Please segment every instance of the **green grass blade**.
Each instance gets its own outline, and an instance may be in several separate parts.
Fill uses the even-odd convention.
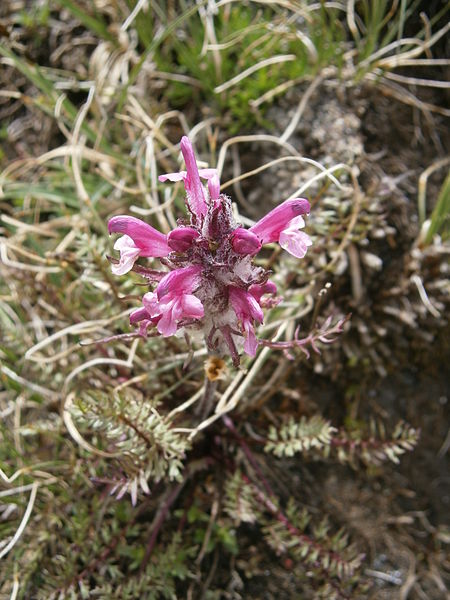
[[[73,1],[69,0],[57,0],[57,3],[64,7],[88,29],[103,39],[112,42],[117,48],[119,39],[110,33],[106,24],[101,17],[97,15],[94,17],[87,13]],[[93,7],[94,3],[92,3]]]
[[[432,213],[430,220],[430,225],[426,234],[425,241],[425,245],[430,244],[435,234],[441,233],[444,240],[448,239],[450,236],[450,227],[449,223],[450,217],[450,172],[446,178],[440,191],[437,203]]]

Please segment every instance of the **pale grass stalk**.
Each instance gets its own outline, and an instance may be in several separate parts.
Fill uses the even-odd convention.
[[[344,188],[332,174],[332,173],[336,171],[343,170],[351,173],[353,169],[344,163],[340,163],[322,171],[310,179],[304,184],[297,189],[288,199],[294,198],[299,195],[303,194],[313,183],[326,177],[330,178],[333,182],[333,184],[337,182],[337,186],[339,189],[344,190]]]
[[[181,83],[185,83],[198,88],[201,89],[204,87],[201,81],[190,76],[179,74],[166,72],[162,72],[157,70],[152,70],[150,74],[152,78],[158,78],[163,80],[180,82]]]
[[[32,265],[9,259],[7,251],[7,244],[4,242],[0,242],[0,258],[3,263],[7,266],[12,268],[21,270],[34,272],[39,273],[59,273],[62,269],[59,267],[54,267],[44,266]]]
[[[183,130],[187,135],[189,131],[189,126],[186,118],[183,112],[176,110],[172,110],[158,116],[158,117],[155,123],[156,127],[160,128],[166,121],[175,118],[178,120]],[[173,144],[168,143],[167,146],[173,150],[179,150],[178,145],[174,146]]]
[[[23,376],[18,375],[8,367],[4,365],[0,365],[0,371],[4,373],[7,377],[26,388],[45,397],[52,402],[56,401],[59,397],[57,393],[52,390],[31,382],[22,377]]]
[[[450,164],[450,156],[442,159],[435,162],[422,172],[419,178],[418,185],[418,200],[417,198],[418,205],[419,221],[422,225],[424,223],[426,216],[426,196],[427,182],[429,177],[436,171]]]
[[[247,35],[253,31],[257,30],[261,28],[261,24],[255,24],[247,27],[243,30],[239,32],[231,34],[229,37],[233,37],[229,41],[220,43],[210,44],[205,49],[212,51],[217,50],[219,51],[228,49],[233,47],[240,43],[245,37]]]
[[[128,387],[133,385],[136,383],[141,383],[149,378],[149,373],[144,373],[140,375],[138,375],[114,387],[113,390],[116,394],[117,393]]]
[[[381,48],[359,63],[358,64],[359,67],[367,67],[376,61],[376,66],[380,67],[383,66],[389,66],[389,68],[393,68],[397,66],[397,61],[402,56],[408,57],[411,56],[411,51],[413,57],[420,55],[423,51],[423,46],[424,42],[418,38],[403,38],[403,39],[395,41]],[[377,60],[392,51],[396,51],[400,46],[410,46],[412,45],[416,46],[413,50],[405,51],[402,55],[390,56],[382,60]]]
[[[19,246],[16,246],[9,237],[6,242],[4,242],[7,247],[11,250],[26,258],[33,260],[41,264],[47,265],[53,263],[54,265],[56,261],[46,257],[42,257]]]
[[[32,512],[34,505],[39,485],[39,483],[35,482],[32,485],[30,496],[27,507],[22,518],[22,520],[16,532],[10,542],[0,550],[0,559],[10,552],[10,551],[16,544],[25,530],[27,524]]]
[[[359,30],[356,24],[355,15],[355,0],[348,0],[347,11],[346,10],[347,24],[349,29],[355,41],[358,42],[360,41],[360,35]]]
[[[425,58],[423,59],[405,59],[401,58],[401,62],[400,62],[394,66],[399,66],[403,67],[408,66],[425,66],[429,67],[438,66],[450,66],[450,59]]]
[[[296,55],[291,54],[287,55],[277,55],[273,57],[265,59],[254,65],[248,68],[236,76],[224,83],[214,88],[214,93],[218,94],[232,87],[246,78],[255,72],[270,65],[294,61],[297,58]]]
[[[434,112],[450,118],[450,109],[448,109],[419,100],[415,95],[405,88],[390,81],[385,79],[384,77],[380,79],[373,73],[368,73],[363,77],[366,79],[377,84],[378,88],[384,91],[385,93],[408,105],[414,106],[425,113],[429,113]]]
[[[273,99],[276,96],[286,91],[292,87],[294,87],[300,83],[305,81],[309,78],[305,76],[301,76],[293,80],[289,80],[278,85],[276,87],[269,90],[259,97],[253,100],[249,100],[249,105],[253,108],[258,108],[262,104]]]
[[[63,390],[65,390],[70,382],[78,375],[85,370],[98,365],[119,366],[123,366],[127,368],[132,368],[137,346],[140,340],[138,337],[133,342],[129,351],[129,354],[126,360],[111,358],[95,358],[85,362],[73,369],[66,377],[64,381]]]
[[[69,433],[75,442],[82,448],[98,456],[105,458],[113,458],[121,456],[122,453],[120,451],[112,453],[110,452],[106,452],[95,447],[85,440],[81,435],[73,422],[72,416],[70,410],[76,393],[72,392],[66,397],[63,408],[63,420]]]
[[[164,146],[175,150],[175,148],[166,137],[161,130],[161,125],[164,121],[167,115],[171,115],[166,118],[170,118],[174,115],[172,113],[180,114],[179,111],[172,111],[159,116],[156,122],[147,114],[138,101],[133,95],[128,94],[127,99],[127,110],[141,123],[147,127],[147,128],[160,143]]]
[[[439,30],[425,42],[422,41],[416,38],[399,40],[388,45],[378,51],[365,60],[361,65],[370,64],[373,60],[377,59],[393,49],[396,49],[398,45],[404,45],[412,43],[416,43],[417,47],[403,53],[404,54],[386,58],[377,62],[377,66],[389,68],[391,69],[397,66],[397,60],[401,60],[418,57],[426,50],[430,48],[442,37],[447,34],[450,29],[450,23],[448,23]]]
[[[317,176],[316,176],[308,182],[308,186],[318,178],[328,176],[339,189],[343,189],[343,187],[337,179],[332,174],[333,171],[343,168],[349,168],[347,165],[341,164],[335,166],[327,169],[325,167],[315,160],[299,156],[288,156],[286,157],[280,157],[250,171],[244,173],[225,182],[221,187],[222,190],[237,182],[259,173],[279,163],[289,161],[294,161],[302,163],[310,164],[318,168],[322,172]],[[294,198],[298,191],[290,197]],[[304,189],[303,185],[300,189]]]
[[[214,46],[217,42],[217,40],[214,23],[214,17],[210,8],[209,2],[206,6],[202,5],[199,5],[199,16],[203,22],[204,30],[204,41],[200,56],[205,56],[207,51],[208,44],[210,43]],[[222,78],[222,61],[220,53],[218,50],[214,49],[212,52],[216,78],[220,81]]]
[[[139,187],[146,202],[153,214],[155,214],[161,229],[166,232],[170,230],[170,226],[168,221],[160,206],[158,195],[151,190],[149,194],[149,192],[146,181],[147,177],[147,170],[148,164],[146,164],[145,175],[142,163],[142,158],[148,156],[148,144],[146,140],[140,145],[136,158],[136,175]],[[148,139],[151,139],[151,136],[147,136]]]
[[[137,0],[136,4],[131,12],[127,18],[123,23],[120,28],[121,31],[125,32],[133,22],[139,13],[144,7],[148,8],[148,0]]]
[[[272,142],[286,149],[291,154],[300,156],[296,149],[292,145],[287,142],[283,142],[279,137],[266,134],[256,134],[252,135],[241,135],[230,138],[223,143],[220,150],[217,163],[217,170],[220,178],[222,173],[226,155],[229,147],[234,144],[238,143],[257,142]]]
[[[70,132],[67,128],[61,116],[61,111],[63,107],[64,102],[68,96],[64,93],[61,93],[58,97],[55,103],[54,110],[54,114],[55,120],[60,130],[64,136],[66,140],[70,140],[71,136]]]
[[[417,274],[411,275],[411,280],[416,286],[418,290],[421,300],[425,307],[435,318],[439,318],[441,315],[440,313],[434,306],[431,302],[426,292],[425,288],[421,279]]]
[[[13,436],[15,448],[18,456],[22,456],[24,453],[23,447],[20,435],[21,419],[21,415],[22,409],[24,405],[24,397],[22,393],[17,398],[15,402],[14,418],[13,423]]]
[[[234,409],[237,405],[250,384],[258,373],[271,351],[271,348],[265,347],[259,354],[240,385],[236,391],[232,394],[230,400],[224,395],[219,402],[215,410],[215,416],[218,418]],[[287,321],[281,325],[276,334],[273,341],[279,340],[289,326]]]
[[[132,309],[129,309],[107,319],[87,321],[71,325],[53,334],[44,340],[35,345],[25,353],[25,359],[37,362],[47,361],[48,357],[34,357],[35,353],[60,338],[67,335],[77,335],[99,330],[97,329],[104,327],[130,313]]]
[[[404,83],[408,85],[413,85],[418,86],[438,88],[446,89],[450,89],[450,82],[437,80],[432,80],[412,77],[404,76],[395,73],[388,72],[384,73],[384,77],[399,83]]]
[[[291,137],[298,125],[311,97],[315,91],[323,82],[326,78],[336,73],[336,69],[332,68],[328,68],[323,70],[321,74],[316,77],[311,83],[302,97],[294,114],[288,126],[280,137],[281,142],[286,142]]]
[[[203,385],[193,396],[186,401],[180,405],[176,407],[170,412],[169,412],[165,418],[166,421],[171,421],[175,415],[179,413],[184,411],[196,402],[202,397],[205,389]]]
[[[40,236],[49,237],[59,237],[58,234],[51,230],[49,230],[48,224],[41,224],[37,225],[29,224],[25,222],[21,221],[9,216],[9,215],[4,214],[0,217],[3,222],[18,228],[17,235],[23,235],[27,233],[27,232],[34,233]]]
[[[191,141],[194,141],[200,132],[204,129],[209,127],[215,123],[219,121],[218,117],[210,117],[199,122],[189,131],[188,136]],[[200,161],[197,162],[200,163]]]
[[[19,577],[17,571],[14,575],[13,580],[13,584],[11,592],[10,600],[16,600],[20,589]]]
[[[152,136],[147,136],[145,142],[146,142],[145,161],[145,170],[150,173],[151,187],[152,195],[162,212],[162,216],[167,224],[167,228],[163,231],[167,231],[176,227],[177,225],[176,219],[171,209],[173,201],[160,203],[159,201],[158,188],[158,173],[154,145]]]
[[[70,145],[64,145],[47,152],[36,158],[19,159],[14,161],[5,168],[0,175],[0,198],[4,196],[3,186],[7,182],[7,178],[12,175],[15,171],[20,171],[20,176],[25,175],[28,171],[49,161],[58,158],[71,158],[74,154],[74,148]],[[108,162],[111,164],[117,164],[117,159],[93,149],[84,146],[76,148],[76,151],[81,158],[85,158],[89,160],[101,162]]]
[[[57,255],[63,253],[72,243],[76,238],[79,232],[77,227],[81,225],[81,222],[77,223],[73,223],[73,228],[65,235],[57,246],[52,252],[52,254]]]
[[[26,485],[19,486],[11,489],[0,491],[0,498],[2,498],[14,495],[28,491],[32,489],[34,484],[24,484]],[[44,481],[39,482],[39,486],[49,486],[58,481],[58,477],[50,477]],[[31,468],[27,468],[27,470],[22,469],[21,475],[24,471],[28,474]]]
[[[200,423],[196,428],[192,429],[183,428],[183,432],[189,433],[189,439],[193,439],[198,433],[208,427],[213,423],[224,415],[232,410],[236,407],[244,393],[258,372],[270,353],[271,349],[265,346],[258,355],[249,371],[245,373],[241,371],[237,374],[222,396],[215,409],[215,413]],[[283,334],[288,326],[288,323],[283,323],[275,336],[274,341],[278,340]]]
[[[0,90],[0,97],[10,98],[15,99],[20,99],[22,98],[22,94],[23,93],[10,90]]]
[[[108,174],[102,169],[98,167],[97,171],[101,177],[111,184],[114,188],[122,193],[124,192],[130,195],[135,196],[142,195],[142,190],[138,188],[132,188],[127,186],[120,181],[116,181]]]

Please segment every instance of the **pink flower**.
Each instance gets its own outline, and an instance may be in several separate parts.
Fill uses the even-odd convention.
[[[192,244],[194,240],[198,238],[200,234],[197,230],[191,227],[178,227],[168,233],[167,238],[168,244],[172,250],[179,252],[184,252],[188,250]]]
[[[162,278],[157,287],[157,296],[160,301],[166,294],[182,293],[191,293],[197,289],[201,281],[201,266],[196,265],[186,267],[177,269],[170,272]]]
[[[254,284],[249,287],[249,292],[253,295],[257,302],[261,304],[261,297],[265,294],[277,294],[277,288],[275,283],[269,280],[263,284]]]
[[[156,293],[150,292],[143,296],[143,306],[151,319],[157,319],[157,331],[166,338],[172,335],[177,331],[180,321],[184,319],[201,319],[204,315],[204,308],[200,300],[191,293],[199,286],[201,266],[193,266],[175,270],[167,274],[160,282],[157,287]]]
[[[280,246],[294,256],[298,258],[303,258],[307,252],[307,248],[313,244],[310,237],[305,233],[298,230],[305,226],[304,220],[301,215],[291,220],[286,228],[280,233],[279,240]]]
[[[253,255],[257,254],[260,250],[262,245],[259,239],[255,234],[248,230],[242,228],[238,228],[233,231],[232,237],[232,245],[234,250],[238,253],[244,255]]]
[[[238,319],[241,323],[243,328],[245,337],[244,350],[249,356],[255,356],[258,344],[254,330],[253,323],[255,321],[262,324],[264,315],[258,302],[253,295],[240,288],[234,287],[229,287],[229,295],[230,301]]]
[[[275,208],[249,229],[249,231],[257,236],[262,245],[273,242],[284,241],[280,245],[294,256],[303,257],[306,251],[301,254],[303,248],[306,243],[307,247],[311,242],[307,243],[305,238],[310,238],[305,234],[297,230],[304,225],[304,220],[298,221],[299,215],[309,213],[310,205],[306,199],[296,198],[297,199],[287,200]]]
[[[173,182],[183,180],[187,194],[187,202],[192,214],[201,220],[206,214],[208,207],[206,199],[205,191],[200,181],[200,177],[213,181],[212,186],[214,195],[216,191],[218,179],[216,169],[202,169],[200,172],[197,165],[193,148],[189,138],[183,136],[180,143],[181,149],[186,165],[186,171],[182,171],[178,173],[171,173],[159,176],[159,181],[163,182],[168,180]]]
[[[125,234],[115,242],[114,249],[120,251],[120,259],[118,264],[112,266],[113,273],[117,275],[122,275],[131,270],[135,262],[139,256],[148,257],[164,257],[168,255],[171,250],[168,245],[166,236],[141,220],[131,216],[119,215],[110,219],[108,223],[108,229],[109,233],[117,232]]]
[[[130,315],[130,324],[134,325],[139,323],[139,329],[140,335],[146,337],[147,333],[147,329],[151,326],[155,326],[160,318],[159,315],[155,317],[151,317],[147,310],[143,306],[133,311]]]
[[[181,149],[186,165],[186,171],[161,175],[159,181],[183,181],[186,191],[186,204],[190,219],[179,219],[179,225],[166,236],[142,221],[133,217],[121,216],[113,217],[108,224],[109,231],[125,234],[115,242],[114,248],[120,252],[120,262],[112,267],[115,274],[123,274],[130,270],[139,257],[159,257],[167,272],[163,273],[140,266],[134,268],[146,278],[151,290],[143,296],[141,307],[131,313],[129,323],[139,325],[139,335],[146,337],[149,327],[156,328],[157,333],[165,337],[173,335],[181,328],[192,329],[203,332],[208,350],[223,355],[230,354],[235,365],[239,364],[238,337],[244,338],[244,351],[251,356],[255,356],[258,346],[269,344],[267,340],[256,340],[255,325],[263,322],[263,308],[272,308],[280,302],[275,284],[268,280],[268,271],[253,260],[264,244],[275,242],[299,259],[304,256],[312,240],[301,230],[304,226],[303,215],[309,212],[310,206],[307,200],[299,198],[285,201],[247,230],[236,223],[230,198],[220,192],[220,183],[216,169],[198,169],[192,145],[187,136],[181,139]],[[283,342],[282,348],[286,350],[288,342]],[[201,179],[207,180],[207,186],[202,184]]]

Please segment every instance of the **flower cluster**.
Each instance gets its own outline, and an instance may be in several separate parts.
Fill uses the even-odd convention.
[[[181,329],[203,333],[209,351],[222,355],[231,354],[234,364],[239,365],[239,354],[241,347],[250,357],[255,355],[259,342],[255,334],[255,325],[263,322],[263,307],[276,305],[276,285],[268,279],[270,273],[254,264],[254,258],[265,244],[276,242],[289,253],[301,259],[312,241],[301,229],[304,225],[303,215],[310,211],[308,200],[298,198],[285,201],[248,229],[239,226],[233,216],[231,200],[220,192],[220,183],[216,169],[198,169],[192,145],[187,136],[181,139],[181,149],[186,165],[186,171],[161,175],[159,181],[184,182],[189,220],[179,219],[177,227],[165,235],[135,217],[121,215],[111,218],[108,224],[109,233],[123,233],[113,247],[120,252],[120,260],[111,268],[116,275],[122,275],[134,268],[135,261],[140,257],[156,257],[169,271],[161,272],[140,267],[138,271],[157,287],[143,296],[142,306],[130,314],[130,323],[139,325],[140,334],[146,336],[149,328],[154,328],[162,336],[171,336]]]

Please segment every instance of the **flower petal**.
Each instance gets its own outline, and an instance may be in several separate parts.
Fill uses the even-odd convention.
[[[303,218],[299,216],[289,221],[287,228],[280,233],[279,240],[280,246],[295,257],[299,258],[303,258],[307,252],[307,248],[313,244],[309,236],[305,233],[298,230],[305,225]]]
[[[183,136],[180,143],[182,153],[185,161],[187,174],[185,181],[185,186],[188,193],[188,200],[189,206],[193,214],[201,219],[206,214],[207,208],[204,189],[201,183],[199,173],[193,148],[191,143],[188,137]]]
[[[251,323],[248,321],[244,323],[244,329],[246,336],[244,346],[244,350],[249,356],[254,357],[258,348],[258,344],[254,329]]]
[[[157,326],[157,330],[165,337],[169,337],[175,334],[178,328],[178,322],[182,314],[182,309],[180,300],[177,298],[170,301],[162,306],[162,315]]]
[[[191,266],[177,269],[170,272],[162,278],[157,287],[157,297],[160,300],[170,293],[171,296],[192,293],[199,286],[201,279],[201,266],[197,265],[193,265]]]
[[[202,302],[195,296],[190,294],[182,295],[182,301],[183,316],[198,319],[202,318],[204,315],[204,308]]]
[[[308,213],[310,209],[310,204],[306,199],[296,198],[297,199],[287,200],[275,208],[249,229],[253,233],[258,236],[262,244],[278,241],[280,233],[287,227],[289,222],[294,218],[302,214]]]
[[[159,176],[158,179],[160,182],[164,182],[168,181],[172,182],[185,181],[187,175],[186,171],[179,171],[181,172],[174,173],[170,173],[164,174]]]
[[[119,263],[115,264],[112,264],[111,269],[114,274],[120,276],[130,271],[133,267],[135,262],[141,254],[141,250],[134,243],[133,239],[125,234],[115,242],[114,249],[120,251],[120,256]]]
[[[200,236],[199,232],[195,229],[191,227],[178,227],[171,231],[170,231],[167,237],[168,244],[173,251],[180,252],[184,252],[188,250],[192,244],[194,240]]]
[[[134,242],[135,246],[139,248],[141,256],[164,257],[168,255],[171,251],[167,243],[166,236],[140,219],[131,216],[119,215],[109,219],[108,226],[109,233],[116,232],[125,234],[131,238]]]
[[[259,239],[255,234],[250,231],[243,228],[238,228],[233,231],[231,243],[234,250],[237,254],[248,255],[254,255],[258,253],[262,245]]]

